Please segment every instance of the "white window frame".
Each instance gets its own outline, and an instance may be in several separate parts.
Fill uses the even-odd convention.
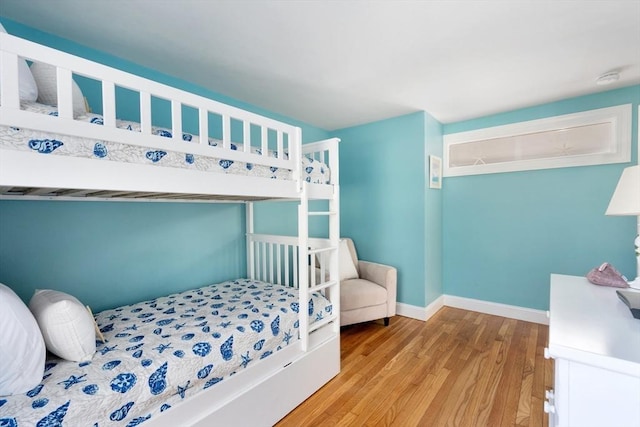
[[[529,121],[445,135],[443,139],[444,145],[444,165],[443,176],[447,177],[544,169],[592,165],[631,162],[632,107],[631,103],[617,106]],[[537,134],[544,138],[545,132],[550,132],[597,124],[610,123],[612,135],[608,152],[600,153],[562,156],[523,160],[516,160],[497,163],[480,164],[454,167],[450,166],[449,152],[452,145],[465,143],[480,142],[497,138],[517,137],[522,135]]]

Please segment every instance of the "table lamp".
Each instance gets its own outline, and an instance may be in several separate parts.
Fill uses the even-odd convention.
[[[606,215],[629,216],[640,216],[640,165],[624,168],[606,212]],[[632,288],[640,289],[640,221],[637,222],[638,230],[638,235],[635,240],[635,250],[637,266],[636,274],[636,278],[628,283]]]

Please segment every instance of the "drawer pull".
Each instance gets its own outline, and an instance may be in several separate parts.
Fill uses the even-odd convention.
[[[553,413],[555,413],[555,406],[547,401],[545,401],[544,404],[544,412],[548,414]]]

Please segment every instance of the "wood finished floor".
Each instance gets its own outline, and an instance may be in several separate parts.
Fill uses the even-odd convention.
[[[544,359],[543,352],[548,340],[548,326],[446,307],[425,322],[398,316],[393,318],[389,327],[374,322],[344,327],[341,333],[341,373],[278,423],[276,427],[303,426],[515,426],[547,427],[548,421],[543,409],[545,390],[551,387],[553,374],[551,361]]]

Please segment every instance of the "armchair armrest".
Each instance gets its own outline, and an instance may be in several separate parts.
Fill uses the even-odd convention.
[[[397,269],[394,267],[372,262],[358,260],[358,265],[359,275],[361,279],[367,280],[386,288],[388,297],[388,316],[393,316],[396,312],[397,282]]]
[[[397,272],[396,268],[382,264],[359,260],[358,261],[359,278],[367,280],[376,283],[388,289],[391,287],[395,288],[397,285]]]

